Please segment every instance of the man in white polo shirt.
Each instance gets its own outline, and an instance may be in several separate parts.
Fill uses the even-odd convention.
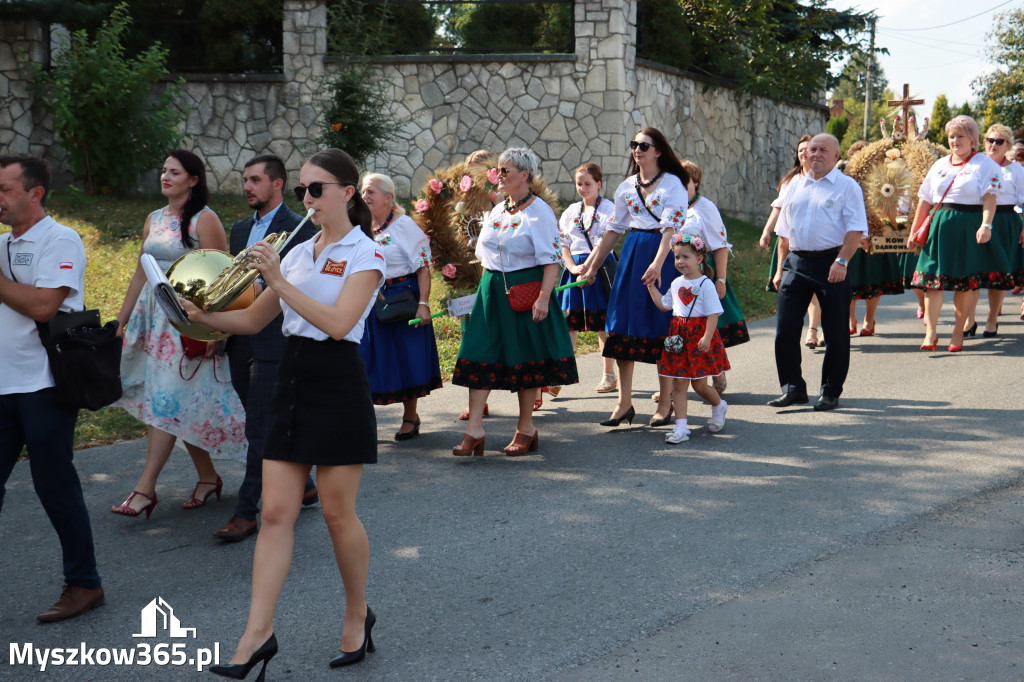
[[[847,272],[847,263],[859,245],[867,245],[868,227],[862,190],[854,179],[841,173],[835,166],[840,156],[839,141],[830,134],[818,134],[808,144],[809,171],[806,175],[794,177],[781,198],[782,205],[775,231],[780,236],[780,255],[783,259],[783,272],[778,294],[775,350],[777,369],[783,395],[769,402],[768,406],[783,407],[808,402],[807,388],[801,372],[800,338],[805,311],[815,293],[822,307],[822,330],[827,343],[823,364],[819,399],[813,408],[818,411],[836,409],[848,371],[850,344],[846,325],[851,297],[851,287]]]
[[[27,155],[0,155],[0,223],[11,226],[11,231],[0,236],[0,348],[0,511],[4,500],[5,485],[23,448],[27,446],[34,488],[60,540],[63,554],[64,591],[54,605],[36,617],[39,621],[49,622],[73,618],[105,602],[96,565],[91,528],[79,478],[73,463],[73,439],[78,410],[59,406],[48,360],[35,323],[51,320],[60,311],[83,310],[85,253],[79,234],[48,217],[44,206],[51,176],[44,160]]]

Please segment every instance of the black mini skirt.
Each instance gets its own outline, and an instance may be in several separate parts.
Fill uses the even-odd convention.
[[[264,459],[328,466],[376,463],[377,459],[377,434],[375,414],[365,367],[357,342],[332,340],[318,341],[303,337],[291,336],[287,339],[270,405],[267,436],[263,455]]]

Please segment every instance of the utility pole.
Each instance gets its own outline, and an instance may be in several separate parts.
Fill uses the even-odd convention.
[[[869,140],[869,134],[871,95],[872,71],[874,56],[876,17],[870,17],[871,24],[870,47],[868,57],[865,84],[865,100],[863,130],[863,140]]]

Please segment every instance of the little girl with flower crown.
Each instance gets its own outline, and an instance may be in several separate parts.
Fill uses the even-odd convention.
[[[687,426],[687,392],[691,382],[695,392],[712,406],[712,415],[707,427],[710,432],[718,432],[724,427],[727,404],[706,380],[710,377],[717,376],[731,368],[716,326],[718,318],[723,311],[714,282],[703,273],[707,252],[706,243],[699,237],[686,232],[673,237],[674,263],[681,276],[673,280],[667,293],[662,295],[653,283],[647,288],[657,308],[673,314],[658,367],[659,375],[673,379],[673,401],[677,418],[674,430],[666,435],[665,442],[675,444],[688,440],[690,432]]]

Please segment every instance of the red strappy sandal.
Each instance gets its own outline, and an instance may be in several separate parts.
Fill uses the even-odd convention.
[[[182,504],[182,509],[194,509],[204,506],[211,495],[216,494],[218,502],[220,500],[223,483],[221,478],[218,476],[216,482],[205,482],[201,481],[196,484],[191,497]],[[208,491],[201,500],[197,496],[197,492],[200,485],[212,485],[216,487]]]
[[[156,493],[151,496],[145,494],[138,491],[133,491],[127,499],[119,506],[112,507],[110,512],[131,517],[139,516],[142,512],[146,512],[146,519],[150,518],[152,512],[158,501]],[[146,506],[140,509],[135,509],[131,506],[131,502],[137,495],[150,501]]]

